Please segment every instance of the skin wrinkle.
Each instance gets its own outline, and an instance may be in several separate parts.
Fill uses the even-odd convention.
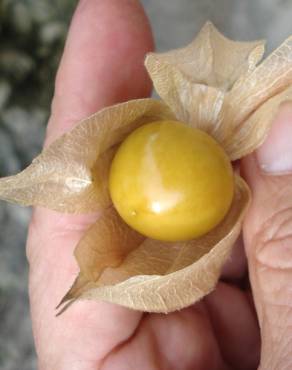
[[[281,358],[285,358],[285,365],[286,367],[292,364],[292,353],[291,349],[292,343],[292,337],[288,338],[285,338],[285,344],[284,346],[282,341],[282,346],[279,346],[279,347],[281,350]],[[287,361],[286,359],[290,359],[290,362],[289,360]],[[284,356],[283,354],[284,352]]]
[[[280,250],[282,244],[286,243],[288,244],[291,237],[291,232],[286,229],[283,234],[278,235],[285,224],[290,223],[292,224],[292,207],[290,206],[277,212],[271,216],[267,218],[259,228],[259,230],[254,236],[250,244],[256,247],[253,248],[255,252],[255,257],[258,263],[271,269],[283,269],[287,268],[291,270],[292,266],[279,266],[274,264],[274,260],[267,256],[263,260],[263,252],[268,253],[264,250],[269,250],[271,246],[274,248],[278,245]],[[284,264],[288,261],[283,260]],[[292,250],[292,244],[290,240],[291,248]]]
[[[270,328],[269,331],[275,326],[275,322],[274,317],[279,318],[279,306],[292,307],[292,302],[291,295],[289,296],[289,292],[283,292],[282,283],[280,288],[275,289],[275,280],[271,280],[273,284],[266,284],[272,273],[276,279],[275,273],[278,272],[282,274],[282,269],[278,267],[273,266],[273,263],[266,265],[262,261],[258,259],[256,249],[256,244],[254,244],[255,248],[254,249],[255,251],[251,257],[249,258],[254,260],[252,263],[253,267],[251,272],[250,270],[250,276],[255,290],[255,286],[256,288],[255,294],[259,288],[261,291],[261,300],[258,300],[255,302],[260,326],[263,330],[264,324]],[[280,296],[288,297],[288,301],[285,304],[276,302],[277,299],[281,299]],[[286,328],[286,320],[283,319],[283,324]],[[273,306],[277,306],[276,312],[274,312]],[[272,294],[272,298],[270,297]]]
[[[199,358],[196,357],[196,361],[191,367],[183,367],[179,359],[175,362],[168,357],[163,349],[163,336],[161,331],[156,326],[156,321],[158,317],[162,316],[161,314],[147,315],[146,314],[133,336],[125,343],[122,343],[114,352],[104,359],[103,365],[99,370],[117,369],[113,364],[118,363],[115,359],[112,361],[112,356],[121,356],[123,351],[127,351],[127,347],[131,347],[138,338],[136,337],[142,336],[142,338],[149,335],[151,339],[149,337],[149,342],[155,353],[155,361],[156,367],[150,370],[177,370],[179,365],[179,369],[189,370],[193,370],[193,366],[194,365],[198,369],[217,369],[217,366],[207,366],[210,361],[214,364],[214,360],[210,360],[210,350],[214,353],[214,349],[211,345],[209,350],[205,344],[203,352],[199,348],[194,352],[199,351]],[[206,314],[205,309],[200,309],[201,303],[197,309],[191,308],[184,310],[190,315],[194,315],[198,317],[198,321],[202,322],[202,317],[209,322],[209,318]],[[180,321],[185,325],[189,323],[185,314],[181,316],[178,316],[176,320]],[[150,369],[148,364],[147,370]],[[218,369],[223,370],[220,366]],[[171,336],[171,333],[167,334]]]
[[[161,361],[159,361],[159,358],[163,358],[163,363],[165,364],[166,362],[166,366],[162,366],[165,370],[170,369],[170,370],[172,369],[174,370],[167,358],[160,349],[159,346],[159,344],[157,336],[155,335],[155,331],[152,326],[152,328],[150,330],[150,334],[153,339],[152,343],[154,351],[155,351],[155,356],[157,369],[161,368],[160,367]]]
[[[109,353],[102,359],[99,370],[103,370],[105,365],[106,366],[107,366],[106,362],[111,360],[112,356],[114,356],[124,349],[124,347],[130,346],[131,342],[135,341],[136,337],[141,333],[142,327],[145,322],[145,320],[147,320],[148,315],[147,313],[142,315],[142,317],[136,329],[130,337],[126,340],[120,343]],[[151,330],[150,335],[152,340],[152,346],[155,352],[155,358],[156,368],[152,370],[157,370],[162,369],[159,364],[161,363],[158,360],[162,354],[159,350],[157,339],[155,335],[155,331]],[[168,367],[164,369],[167,370],[172,370],[172,367]],[[105,370],[107,369],[105,366]]]
[[[131,342],[135,337],[139,331],[141,327],[142,323],[147,315],[148,314],[143,314],[138,324],[135,329],[129,337],[119,343],[113,348],[112,348],[111,352],[107,353],[100,361],[100,370],[104,370],[102,369],[109,356],[117,352],[124,346]]]
[[[292,358],[291,347],[287,343],[291,342],[291,337],[289,338],[286,337],[285,333],[287,333],[286,327],[281,327],[279,331],[275,322],[274,319],[269,320],[269,316],[265,315],[264,325],[262,329],[263,335],[269,336],[270,340],[268,343],[263,343],[266,345],[263,349],[265,356],[263,364],[260,365],[260,370],[270,369],[268,370],[276,370],[280,369],[282,370],[286,369],[290,369],[288,359]],[[271,330],[272,328],[276,328],[276,331]],[[287,350],[284,350],[286,346]]]
[[[282,178],[277,176],[267,176],[262,173],[253,154],[243,161],[244,165],[242,168],[243,177],[246,178],[251,185],[254,201],[249,210],[248,215],[244,224],[248,224],[249,232],[245,234],[245,240],[250,235],[253,237],[245,244],[247,245],[246,252],[249,259],[250,253],[256,249],[255,247],[262,228],[268,227],[267,224],[270,223],[270,228],[275,227],[274,221],[277,219],[277,215],[283,213],[292,207],[287,205],[287,201],[282,201],[282,198],[287,200],[287,193],[290,190],[288,185],[283,186]],[[277,210],[277,204],[282,204],[285,206],[281,209]],[[253,220],[252,224],[248,223],[249,215]],[[256,173],[255,179],[250,175]],[[261,191],[259,190],[266,187],[265,191]],[[260,212],[256,212],[256,209],[260,209]],[[276,214],[273,213],[274,209],[276,209]],[[247,173],[247,167],[249,167],[249,171]]]
[[[262,359],[261,370],[283,370],[286,363],[287,355],[279,352],[289,332],[289,322],[292,316],[291,310],[292,298],[287,281],[292,279],[292,271],[289,256],[292,245],[290,240],[292,208],[289,195],[291,191],[291,176],[271,175],[262,172],[254,156],[250,156],[243,161],[244,174],[253,190],[253,203],[247,215],[244,227],[246,248],[249,262],[250,277],[262,336]],[[268,142],[272,145],[272,139],[268,138]],[[283,247],[287,246],[286,253]]]
[[[271,336],[273,336],[277,339],[278,338],[282,339],[282,332],[288,327],[292,327],[291,316],[292,311],[292,307],[285,305],[278,304],[274,302],[268,301],[270,300],[265,300],[266,305],[268,304],[270,305],[270,309],[269,311],[265,310],[266,312],[266,324],[272,328],[277,328],[273,330],[268,330],[271,332]]]

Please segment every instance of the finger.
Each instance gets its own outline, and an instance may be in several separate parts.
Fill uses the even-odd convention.
[[[240,283],[246,276],[247,267],[247,263],[243,243],[242,236],[241,234],[233,247],[231,255],[226,262],[223,267],[221,275],[221,280],[228,281],[236,283]]]
[[[55,91],[52,106],[52,114],[49,122],[47,136],[47,144],[69,129],[80,120],[106,106],[131,99],[147,96],[151,90],[151,83],[144,66],[145,53],[153,49],[153,42],[151,30],[142,8],[136,0],[111,0],[107,1],[97,0],[81,0],[72,21],[60,66],[56,76]]]
[[[256,369],[259,363],[260,345],[260,339],[258,325],[253,308],[250,304],[247,294],[236,287],[225,283],[219,283],[215,290],[209,295],[205,299],[212,324],[220,349],[222,355],[228,365],[233,369],[241,370],[252,369]]]
[[[207,314],[203,305],[199,303],[192,307],[166,315],[162,314],[154,314],[146,316],[140,325],[133,338],[124,345],[118,347],[110,356],[105,359],[102,369],[105,370],[154,369],[175,369],[179,370],[196,369],[206,369],[210,370],[217,369],[225,370],[226,367],[222,358]]]
[[[40,366],[40,370],[53,369],[71,369],[73,365],[77,369],[96,369],[101,358],[114,347],[130,337],[138,324],[141,316],[138,312],[131,312],[123,308],[103,303],[81,302],[73,306],[59,318],[55,318],[54,307],[71,285],[78,271],[73,255],[73,251],[85,229],[93,220],[93,216],[68,216],[44,209],[37,209],[34,214],[28,240],[28,256],[30,263],[30,291],[33,326]],[[143,97],[150,92],[150,83],[143,68],[144,54],[152,48],[151,32],[143,10],[136,0],[86,0],[80,2],[73,18],[57,78],[55,95],[52,107],[52,116],[49,123],[47,139],[47,144],[69,129],[78,121],[106,105],[133,98]]]
[[[249,270],[253,294],[261,328],[262,342],[262,356],[261,363],[262,369],[291,369],[292,341],[292,292],[291,288],[292,276],[292,240],[291,236],[292,222],[292,105],[286,103],[281,109],[277,116],[272,129],[268,138],[256,154],[245,159],[243,163],[244,175],[252,190],[253,200],[244,225],[244,238],[248,260]]]
[[[241,233],[232,249],[231,255],[230,256],[224,265],[222,270],[221,277],[222,280],[234,283],[241,284],[243,279],[246,277],[247,269],[247,263],[243,243],[242,235]],[[236,174],[240,175],[240,161],[236,161],[233,165],[233,168]]]

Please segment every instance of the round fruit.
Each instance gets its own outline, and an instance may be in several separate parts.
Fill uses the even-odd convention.
[[[163,241],[180,241],[193,239],[206,233],[216,226],[224,217],[230,207],[233,198],[234,186],[233,170],[228,157],[222,148],[213,138],[203,131],[192,128],[183,123],[175,121],[158,121],[144,125],[131,133],[120,146],[112,162],[110,173],[110,192],[114,206],[124,221],[134,229],[146,236]]]

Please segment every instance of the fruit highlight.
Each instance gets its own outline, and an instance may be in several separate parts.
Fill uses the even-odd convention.
[[[132,132],[121,145],[117,152],[112,164],[110,174],[110,191],[113,202],[118,212],[127,224],[144,235],[156,239],[166,241],[181,241],[199,237],[211,230],[224,218],[231,204],[234,190],[233,170],[229,159],[219,144],[210,136],[204,132],[177,121],[157,121],[145,125]]]

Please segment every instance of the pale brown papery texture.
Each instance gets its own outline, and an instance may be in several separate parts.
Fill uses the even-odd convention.
[[[256,149],[266,137],[280,104],[292,98],[292,38],[287,39],[277,50],[260,64],[264,51],[264,41],[238,42],[229,40],[219,33],[211,23],[207,22],[193,42],[187,47],[160,54],[148,53],[145,64],[157,92],[163,100],[147,99],[134,100],[106,108],[81,122],[69,132],[59,138],[40,154],[27,169],[18,175],[0,179],[0,198],[24,205],[41,206],[68,213],[100,212],[100,219],[85,233],[74,253],[81,271],[72,287],[62,300],[62,312],[76,299],[89,299],[104,300],[135,309],[151,312],[169,312],[186,307],[202,298],[216,286],[223,265],[229,257],[232,247],[240,232],[243,217],[250,198],[250,193],[246,184],[239,176],[235,175],[235,193],[232,205],[223,222],[203,237],[187,242],[168,243],[147,239],[126,225],[113,208],[108,189],[108,175],[112,159],[118,146],[128,134],[141,125],[158,120],[179,120],[209,133],[220,143],[232,160],[238,159]]]

